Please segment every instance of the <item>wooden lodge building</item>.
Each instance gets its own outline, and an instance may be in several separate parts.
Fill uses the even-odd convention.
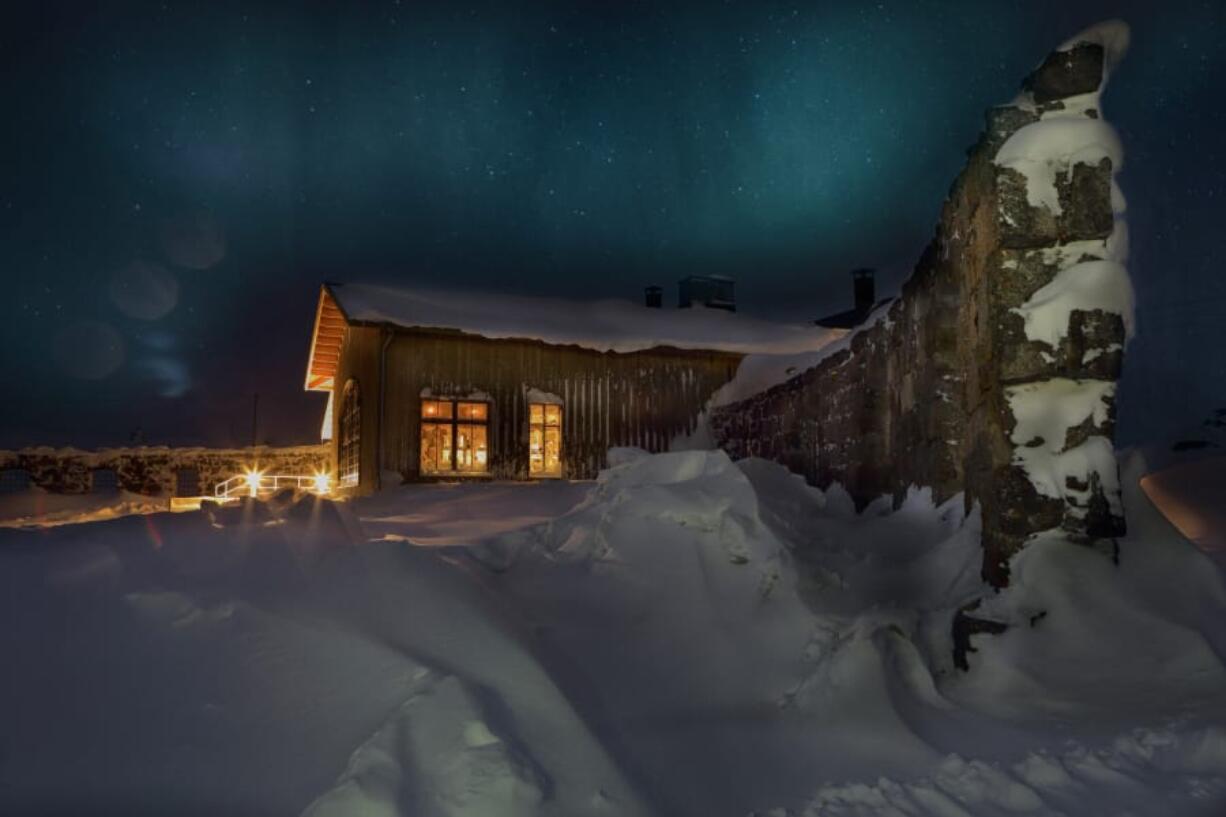
[[[593,478],[603,466],[610,446],[636,446],[652,452],[667,451],[675,439],[693,432],[710,396],[733,378],[745,354],[809,352],[829,340],[829,333],[813,326],[773,324],[734,313],[727,279],[688,278],[681,282],[679,302],[694,308],[662,309],[659,287],[648,287],[645,305],[613,300],[586,302],[350,284],[325,284],[320,291],[304,387],[329,394],[321,437],[332,440],[337,489],[342,493],[367,493],[396,474],[399,480],[478,478],[516,479]],[[704,292],[717,300],[704,303]]]

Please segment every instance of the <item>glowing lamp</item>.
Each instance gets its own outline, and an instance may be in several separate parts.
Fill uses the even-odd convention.
[[[330,493],[330,475],[324,472],[317,472],[314,477],[314,488],[315,492],[322,495]]]
[[[249,496],[257,498],[262,476],[263,473],[253,468],[247,470],[244,474],[244,478],[249,490]]]

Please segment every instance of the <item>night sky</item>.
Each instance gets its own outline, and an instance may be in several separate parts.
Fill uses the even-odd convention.
[[[895,290],[932,234],[944,196],[981,127],[984,108],[1011,100],[1022,77],[1055,45],[1089,23],[1117,15],[1132,25],[1133,45],[1104,102],[1123,139],[1139,335],[1128,351],[1120,420],[1123,442],[1164,438],[1226,403],[1226,113],[1226,2],[921,2],[877,3],[565,3],[537,5],[390,2],[286,7],[220,4],[43,3],[3,13],[0,202],[0,373],[4,384],[0,444],[249,443],[252,393],[260,393],[260,439],[279,444],[316,440],[324,396],[301,391],[317,288],[323,279],[385,281],[512,292],[639,299],[644,284],[662,283],[672,304],[678,277],[701,272],[735,276],[742,310],[780,319],[809,319],[850,306],[850,268],[876,265],[883,292]]]

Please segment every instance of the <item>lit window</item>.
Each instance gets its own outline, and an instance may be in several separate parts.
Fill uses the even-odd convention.
[[[339,481],[341,486],[350,487],[358,485],[360,480],[360,428],[361,424],[359,387],[356,380],[350,379],[347,383],[343,394],[339,433],[338,466]]]
[[[425,475],[486,473],[489,467],[489,451],[488,430],[489,404],[485,402],[457,401],[446,399],[431,399],[421,401],[421,432],[420,471]]]
[[[562,477],[562,458],[561,454],[562,436],[562,406],[555,404],[529,404],[529,474],[533,477]]]

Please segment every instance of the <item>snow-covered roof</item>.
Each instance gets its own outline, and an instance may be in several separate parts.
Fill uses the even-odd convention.
[[[662,347],[747,354],[762,353],[791,354],[817,350],[840,335],[812,325],[777,323],[723,310],[698,307],[683,309],[652,308],[622,299],[582,301],[545,297],[436,290],[354,283],[326,284],[321,299],[331,299],[349,324],[391,325],[396,327],[451,329],[495,339],[529,339],[557,345],[574,345],[599,351],[630,352]]]

